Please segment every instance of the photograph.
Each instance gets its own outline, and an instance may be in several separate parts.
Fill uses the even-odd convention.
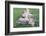
[[[10,35],[23,34],[29,34],[40,33],[44,33],[44,21],[45,23],[44,18],[44,14],[45,10],[44,12],[45,7],[44,9],[44,3],[31,2],[23,2],[11,1],[5,1],[5,35]]]
[[[18,28],[21,27],[19,28],[26,27],[39,27],[39,9],[31,8],[13,8],[13,26],[14,28]]]

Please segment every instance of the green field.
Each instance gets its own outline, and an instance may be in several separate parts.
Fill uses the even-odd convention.
[[[13,22],[14,28],[25,27],[32,27],[32,25],[27,24],[23,25],[25,24],[17,24],[16,21],[21,17],[22,13],[25,8],[13,8]],[[35,16],[35,26],[33,27],[38,27],[39,25],[39,9],[37,9],[29,8],[30,12]]]

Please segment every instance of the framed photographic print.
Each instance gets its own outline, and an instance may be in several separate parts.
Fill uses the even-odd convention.
[[[44,13],[44,9],[45,11],[44,7],[44,3],[36,2],[38,3],[34,2],[24,2],[12,1],[5,1],[5,35],[10,35],[23,34],[28,34],[32,33],[30,34],[37,33],[44,33],[44,15],[45,17]]]

